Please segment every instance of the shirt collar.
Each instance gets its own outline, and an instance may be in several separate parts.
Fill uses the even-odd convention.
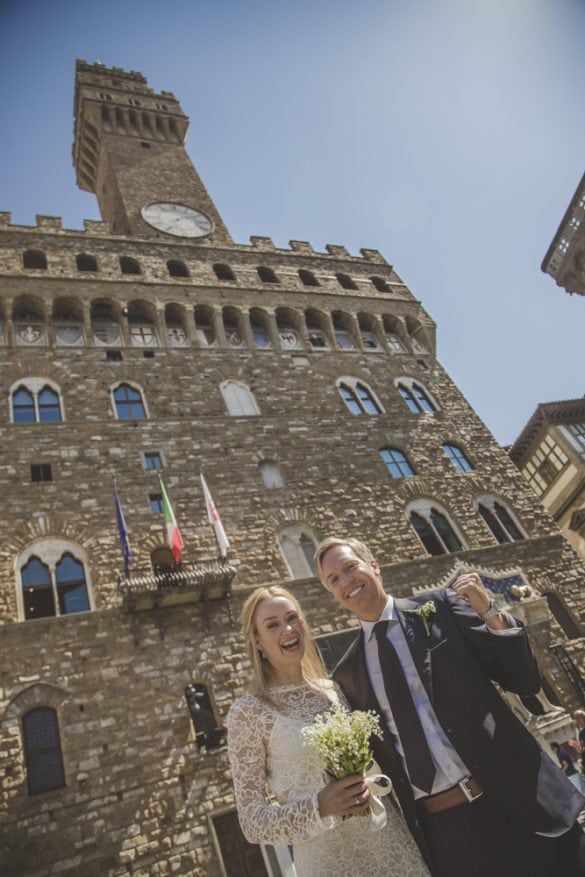
[[[365,642],[367,642],[374,637],[374,628],[377,622],[383,620],[392,621],[394,622],[398,620],[394,599],[392,595],[388,595],[386,604],[379,618],[374,621],[360,621],[364,634]]]

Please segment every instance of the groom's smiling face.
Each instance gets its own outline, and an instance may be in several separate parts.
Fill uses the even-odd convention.
[[[356,614],[363,621],[377,621],[387,601],[378,564],[374,561],[361,560],[349,545],[337,544],[328,549],[321,559],[321,573],[324,584],[340,604]]]

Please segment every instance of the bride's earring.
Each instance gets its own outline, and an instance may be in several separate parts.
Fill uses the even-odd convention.
[[[264,659],[266,658],[266,655],[262,649],[259,649],[258,651],[261,658]]]

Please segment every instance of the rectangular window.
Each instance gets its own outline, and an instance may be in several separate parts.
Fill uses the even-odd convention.
[[[147,469],[163,469],[161,454],[157,452],[150,452],[144,454],[144,458],[145,464]]]
[[[543,494],[551,483],[555,480],[559,473],[568,464],[568,458],[561,448],[549,434],[543,440],[526,464],[522,471],[524,475],[533,488],[539,495]]]
[[[121,351],[113,350],[106,350],[106,361],[113,362],[117,362],[122,361],[122,355]]]
[[[150,500],[151,510],[156,513],[162,513],[163,509],[162,498],[162,494],[150,494],[149,498]]]
[[[31,481],[36,483],[43,482],[52,482],[52,470],[50,464],[31,464],[30,471],[31,469]]]
[[[585,454],[585,423],[580,423],[567,426],[567,430],[579,448],[580,454]]]

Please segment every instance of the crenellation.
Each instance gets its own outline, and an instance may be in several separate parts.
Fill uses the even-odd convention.
[[[329,254],[338,258],[346,259],[347,258],[352,258],[349,253],[349,252],[345,246],[339,245],[327,244],[326,249]]]
[[[271,238],[266,236],[258,236],[254,235],[250,237],[251,246],[256,249],[265,252],[273,252],[277,250]]]
[[[57,217],[37,214],[36,219],[36,227],[43,230],[59,232],[63,229],[61,217]]]
[[[314,248],[310,243],[303,241],[290,240],[289,245],[292,251],[311,256],[315,254]]]

